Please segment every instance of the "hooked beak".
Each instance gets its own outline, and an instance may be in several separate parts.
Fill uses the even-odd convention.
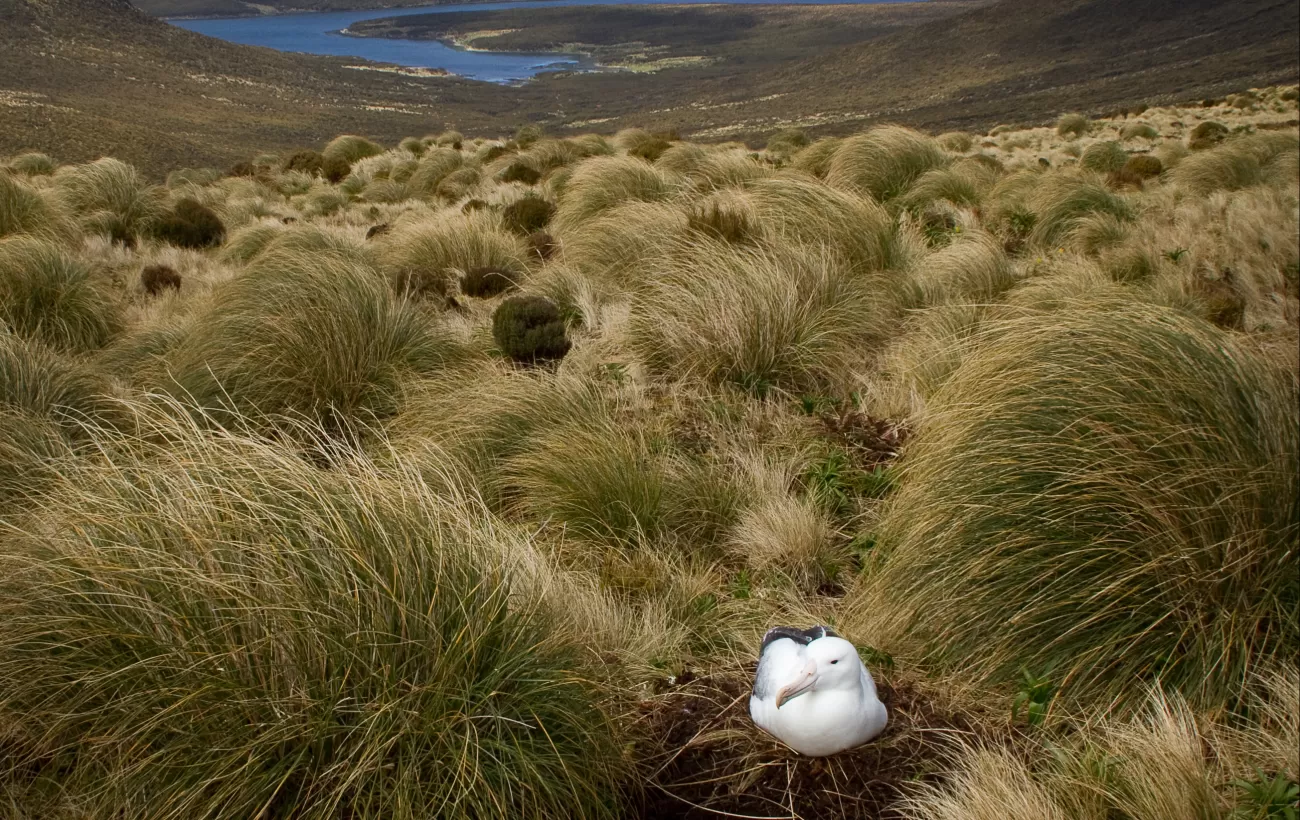
[[[782,687],[778,692],[775,699],[775,704],[777,709],[781,708],[785,703],[809,691],[817,681],[817,672],[816,665],[813,661],[809,661],[796,679]]]

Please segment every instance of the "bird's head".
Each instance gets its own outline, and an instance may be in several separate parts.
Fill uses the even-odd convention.
[[[829,691],[860,686],[862,664],[855,647],[848,641],[841,638],[828,636],[812,641],[805,650],[807,662],[796,678],[786,683],[776,694],[775,704],[778,709],[790,700],[812,691]]]

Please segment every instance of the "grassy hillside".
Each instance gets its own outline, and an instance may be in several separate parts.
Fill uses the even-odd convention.
[[[931,134],[891,125],[827,140],[781,129],[759,150],[639,130],[557,137],[531,126],[499,140],[445,132],[383,144],[348,134],[300,151],[257,154],[239,172],[175,167],[160,186],[118,159],[68,164],[31,151],[0,160],[0,810],[5,817],[294,818],[709,817],[1139,820],[1277,818],[1297,809],[1300,495],[1300,145],[1296,86],[1243,89],[1211,107],[1156,107],[1105,120],[1070,112],[1048,127]],[[763,630],[777,623],[829,623],[858,644],[890,711],[889,729],[869,745],[823,760],[803,759],[752,727],[745,704]]]

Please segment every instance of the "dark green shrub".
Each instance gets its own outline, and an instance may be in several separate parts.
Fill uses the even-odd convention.
[[[554,204],[540,196],[530,195],[521,198],[506,206],[502,213],[503,223],[511,230],[521,235],[527,235],[546,228],[555,212]]]
[[[1122,170],[1129,173],[1134,174],[1143,179],[1159,176],[1163,170],[1163,165],[1160,159],[1148,154],[1138,154],[1130,157],[1125,163]]]
[[[185,198],[178,201],[171,211],[159,221],[154,230],[155,236],[166,243],[185,248],[198,249],[213,247],[219,245],[224,241],[226,232],[224,225],[216,213],[206,206],[193,199]]]
[[[499,270],[491,267],[476,267],[467,272],[461,280],[461,290],[465,295],[477,298],[490,298],[498,295],[517,286],[514,276],[511,272]]]
[[[516,296],[508,299],[497,308],[493,317],[493,337],[499,349],[515,361],[529,363],[564,358],[571,346],[558,306],[541,296]]]
[[[551,234],[545,231],[536,231],[526,236],[525,243],[531,255],[542,261],[549,259],[554,253],[558,246],[557,242]]]
[[[1229,136],[1230,131],[1226,126],[1214,121],[1205,121],[1196,126],[1191,132],[1188,141],[1188,147],[1193,150],[1202,150],[1214,147]]]
[[[180,291],[182,280],[180,274],[171,267],[166,265],[148,265],[141,272],[141,285],[149,295],[154,296],[159,294],[166,288],[171,288]]]
[[[541,172],[522,160],[515,160],[497,175],[498,180],[505,183],[518,182],[528,185],[535,185],[541,178]]]
[[[351,163],[342,157],[330,157],[323,160],[321,171],[322,174],[329,182],[337,184],[347,177],[351,169]]]
[[[283,171],[297,171],[313,175],[323,175],[324,167],[324,158],[321,153],[313,150],[299,150],[290,155],[283,165]]]

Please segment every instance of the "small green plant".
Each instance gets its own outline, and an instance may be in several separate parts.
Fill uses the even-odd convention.
[[[1282,771],[1270,778],[1262,769],[1256,768],[1255,780],[1238,779],[1232,782],[1242,795],[1232,816],[1235,820],[1297,820],[1300,803],[1300,786]]]
[[[510,358],[521,363],[534,363],[561,359],[567,354],[571,346],[559,308],[548,299],[538,296],[516,296],[508,299],[497,308],[493,316],[493,337],[499,349]]]
[[[752,581],[748,569],[742,568],[732,580],[729,586],[729,590],[732,597],[737,600],[747,600],[751,597],[752,589]]]
[[[1022,669],[1020,688],[1012,703],[1011,716],[1013,721],[1017,719],[1023,708],[1027,723],[1032,726],[1040,725],[1045,718],[1056,692],[1056,688],[1049,678],[1036,676],[1027,669]]]
[[[869,669],[889,671],[893,670],[897,664],[891,654],[868,645],[859,645],[857,649],[860,658]]]
[[[1184,247],[1176,247],[1176,248],[1163,252],[1163,257],[1176,264],[1178,263],[1190,252],[1188,248]]]

